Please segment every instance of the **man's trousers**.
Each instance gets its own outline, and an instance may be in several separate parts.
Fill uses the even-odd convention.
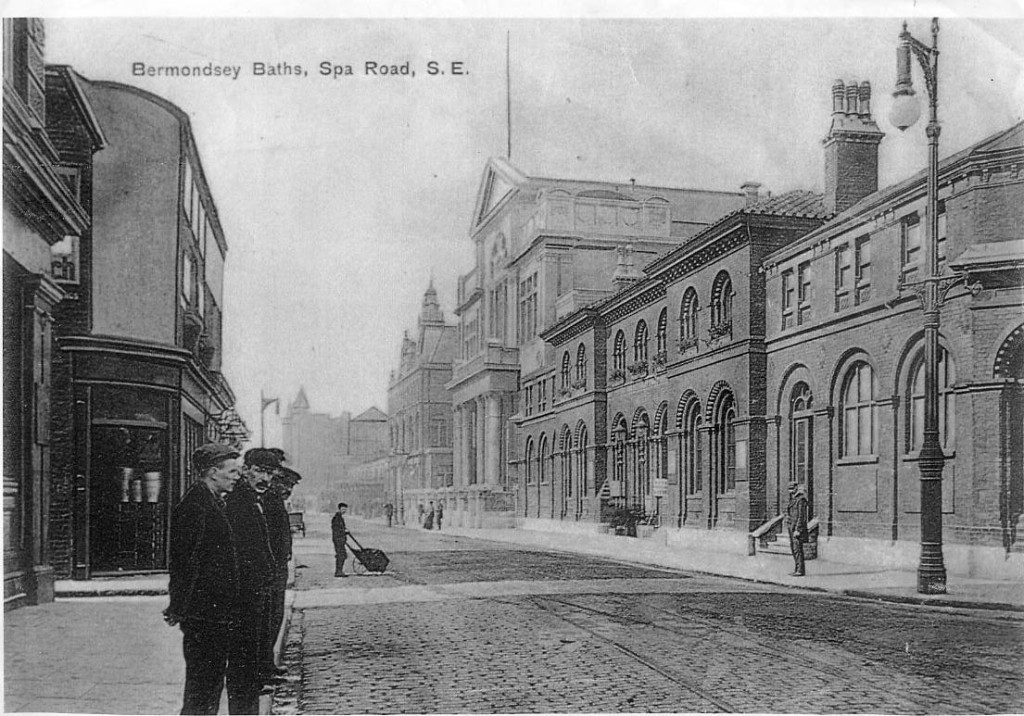
[[[183,652],[186,668],[184,693],[181,714],[217,714],[223,689],[233,634],[230,625],[196,620],[185,620],[180,625],[183,636]]]

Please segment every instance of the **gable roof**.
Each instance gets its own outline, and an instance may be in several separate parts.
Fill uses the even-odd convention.
[[[351,420],[353,421],[378,422],[388,420],[388,416],[377,408],[376,407],[371,407]]]

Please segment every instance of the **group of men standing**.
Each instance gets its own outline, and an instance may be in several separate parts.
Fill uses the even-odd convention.
[[[240,453],[229,445],[211,443],[198,448],[191,457],[195,480],[172,512],[169,595],[170,603],[164,613],[166,623],[182,628],[186,676],[181,714],[216,714],[226,680],[229,714],[258,714],[260,690],[284,677],[285,670],[275,665],[274,646],[283,622],[285,594],[292,541],[286,501],[301,475],[284,466],[285,452],[275,448],[248,449],[239,465]]]

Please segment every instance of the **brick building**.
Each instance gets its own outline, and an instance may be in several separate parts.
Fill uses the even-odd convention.
[[[290,465],[304,477],[296,487],[294,494],[300,501],[326,511],[333,511],[349,480],[353,467],[386,456],[389,450],[388,416],[376,408],[370,408],[354,418],[347,410],[337,417],[312,411],[304,388],[300,388],[295,400],[289,405],[282,421],[282,446],[289,458]]]
[[[69,294],[58,317],[59,351],[55,359],[55,431],[61,433],[61,450],[54,457],[52,543],[57,574],[78,577],[166,570],[171,508],[194,478],[187,456],[201,443],[245,432],[233,408],[235,398],[222,372],[223,276],[227,245],[187,115],[181,109],[156,95],[122,84],[87,80],[60,66],[47,72],[54,110],[66,115],[87,100],[107,141],[84,176],[84,190],[91,195],[92,228],[54,266]]]
[[[55,324],[62,312],[61,302],[74,296],[65,261],[90,234],[90,191],[92,154],[106,145],[103,133],[74,76],[64,68],[44,68],[45,27],[40,19],[7,17],[3,20],[4,72],[3,229],[4,241],[3,316],[4,472],[4,608],[53,600],[54,571],[50,524],[52,478],[59,473],[60,454],[68,434],[64,422],[70,406],[59,404],[59,359],[55,357]]]
[[[503,159],[491,159],[485,168],[471,224],[470,237],[474,244],[475,267],[459,278],[456,313],[459,317],[459,348],[450,384],[454,408],[454,483],[446,514],[456,527],[509,523],[514,512],[516,477],[508,468],[517,453],[515,428],[507,426],[521,410],[518,400],[546,402],[557,388],[548,376],[555,353],[540,336],[542,331],[566,315],[611,293],[619,249],[628,245],[638,264],[670,251],[706,226],[712,219],[744,203],[740,192],[719,192],[545,178],[527,176]]]
[[[660,532],[671,543],[745,551],[756,532],[763,547],[780,534],[787,482],[793,479],[807,485],[812,507],[812,527],[820,552],[845,560],[915,564],[919,545],[919,484],[915,461],[921,437],[922,394],[921,359],[922,315],[915,298],[896,289],[923,271],[925,172],[880,191],[876,183],[881,133],[871,118],[868,83],[833,86],[833,120],[825,144],[825,195],[797,192],[762,197],[748,184],[748,205],[723,217],[636,275],[623,251],[617,294],[567,315],[541,334],[556,356],[549,369],[535,375],[555,388],[537,394],[524,379],[518,453],[519,513],[528,523],[565,530],[591,530],[595,523]],[[942,316],[942,415],[947,461],[944,494],[948,569],[956,573],[983,574],[1005,568],[1006,552],[1021,552],[1015,533],[1024,502],[1021,370],[1024,258],[1019,231],[1024,222],[1024,184],[1018,171],[1024,150],[1024,125],[1018,125],[941,162],[939,223],[941,262],[967,278],[951,288]]]
[[[897,286],[920,278],[927,270],[926,172],[921,172],[898,184],[867,195],[827,224],[766,258],[767,322],[768,499],[771,514],[778,514],[788,479],[806,483],[826,551],[852,559],[861,552],[908,566],[916,565],[920,528],[920,485],[917,458],[923,436],[923,315],[916,295]],[[1007,552],[1022,552],[1016,530],[1024,506],[1022,352],[1024,289],[1024,179],[1019,171],[1024,155],[1024,124],[1019,124],[942,161],[939,170],[939,265],[945,275],[961,274],[964,280],[952,283],[940,315],[940,435],[947,458],[943,475],[943,527],[947,568],[962,574],[981,574],[1003,563]]]
[[[388,391],[388,404],[390,441],[389,478],[384,501],[393,503],[397,510],[397,520],[401,524],[407,516],[417,514],[416,504],[428,504],[430,500],[446,500],[453,486],[452,447],[452,403],[446,384],[450,381],[457,340],[456,326],[447,324],[432,282],[424,295],[415,339],[405,335],[402,340],[399,366],[391,375]]]

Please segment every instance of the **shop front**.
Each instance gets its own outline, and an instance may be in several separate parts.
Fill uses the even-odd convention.
[[[192,480],[186,456],[206,440],[226,438],[224,415],[233,414],[233,397],[220,375],[199,372],[187,351],[152,346],[98,345],[97,339],[78,339],[64,346],[74,357],[76,462],[73,512],[73,577],[79,579],[135,573],[159,572],[167,570],[172,508]]]

